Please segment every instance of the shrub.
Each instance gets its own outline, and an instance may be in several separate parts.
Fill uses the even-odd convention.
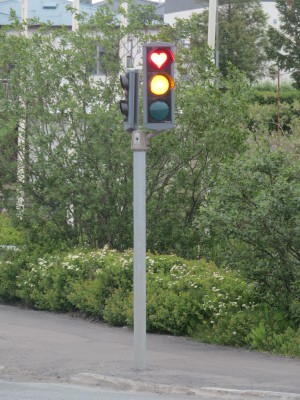
[[[271,104],[276,104],[278,95],[276,91],[264,91],[256,90],[253,94],[254,100],[258,102],[260,105]],[[287,91],[284,91],[280,93],[280,99],[281,103],[286,103],[293,104],[295,100],[296,101],[300,101],[300,95],[299,91],[295,90],[291,90]]]
[[[188,334],[209,341],[209,336],[213,335],[213,341],[224,342],[224,337],[216,338],[217,327],[221,326],[220,332],[224,333],[224,327],[230,316],[247,311],[253,311],[256,306],[255,290],[234,273],[227,270],[220,270],[214,264],[203,261],[182,263],[180,259],[173,266],[168,273],[157,273],[153,273],[153,269],[149,269],[147,300],[148,324],[149,330],[169,332],[175,334]],[[229,344],[236,344],[236,340],[227,340]],[[236,329],[232,328],[232,332]]]
[[[300,165],[298,159],[280,150],[272,151],[260,150],[253,154],[236,160],[234,165],[225,166],[210,194],[209,205],[199,213],[200,238],[202,242],[202,248],[207,250],[206,255],[214,255],[209,251],[219,249],[217,261],[242,271],[245,280],[255,282],[265,300],[272,303],[275,309],[285,309],[291,319],[296,311],[295,302],[299,297],[299,289],[300,235],[299,225],[300,217],[299,199],[300,187]],[[205,230],[210,233],[205,235]]]
[[[0,214],[0,245],[11,245],[18,246],[23,244],[24,242],[24,233],[22,229],[18,229],[15,227],[13,225],[10,218],[7,215],[3,214],[5,215]]]
[[[122,287],[118,287],[106,301],[103,316],[104,320],[109,323],[116,326],[122,326],[127,325],[128,321],[128,317],[127,316],[133,308],[133,292],[124,291]]]
[[[34,264],[30,264],[28,269],[21,271],[17,279],[17,284],[18,288],[17,293],[21,300],[26,304],[39,309],[48,309],[54,311],[66,311],[72,309],[73,305],[68,300],[68,295],[71,289],[72,282],[82,279],[86,276],[86,269],[84,263],[84,253],[62,256],[53,256],[46,258],[41,258]]]
[[[257,288],[243,280],[238,271],[221,268],[204,260],[196,261],[187,261],[173,255],[169,256],[155,255],[149,253],[147,257],[147,331],[192,336],[206,342],[247,347],[296,355],[300,354],[299,345],[299,332],[290,322],[284,314],[269,307],[259,298]],[[133,325],[133,255],[131,250],[122,253],[106,248],[97,251],[77,250],[63,254],[46,256],[37,260],[22,253],[9,260],[1,260],[0,265],[0,299],[8,301],[19,299],[31,307],[56,311],[78,311],[105,321],[114,325]],[[294,309],[298,314],[298,306],[295,302]]]
[[[17,277],[21,274],[23,269],[26,269],[27,262],[26,257],[23,257],[23,255],[18,253],[11,253],[6,255],[0,262],[0,301],[11,302],[18,300],[17,288]]]
[[[262,320],[255,328],[253,328],[246,338],[247,343],[249,348],[256,350],[271,352],[276,353],[283,354],[287,356],[300,356],[300,328],[297,330],[287,327],[285,330],[277,332],[273,330],[273,326],[266,320]]]

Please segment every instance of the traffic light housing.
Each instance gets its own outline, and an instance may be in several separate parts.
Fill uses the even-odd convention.
[[[174,46],[170,43],[164,42],[146,43],[143,48],[143,128],[161,131],[174,127],[174,111],[175,107],[174,100]]]
[[[132,69],[126,69],[125,74],[120,74],[120,80],[121,86],[124,91],[124,99],[120,100],[120,108],[121,112],[124,116],[124,129],[130,132],[138,129],[138,119],[139,97],[139,71]]]

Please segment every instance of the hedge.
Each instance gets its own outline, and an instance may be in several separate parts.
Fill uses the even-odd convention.
[[[238,273],[225,268],[219,268],[214,264],[203,260],[187,261],[174,255],[161,255],[147,254],[147,331],[191,336],[205,342],[246,347],[300,356],[300,330],[290,326],[283,313],[270,309],[267,304],[261,304],[254,284],[245,281]],[[63,254],[45,256],[34,260],[25,253],[16,254],[12,252],[0,261],[0,301],[20,301],[30,307],[42,310],[49,310],[63,312],[78,312],[118,326],[133,326],[133,254],[131,250],[121,253],[106,247],[100,250],[77,249]]]

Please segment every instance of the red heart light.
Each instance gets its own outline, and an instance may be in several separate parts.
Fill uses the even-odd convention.
[[[149,55],[149,60],[153,68],[160,70],[162,69],[174,61],[174,56],[172,52],[168,49],[164,48],[160,49],[154,49]]]
[[[157,66],[158,69],[162,68],[162,67],[166,62],[168,58],[167,54],[164,52],[159,53],[157,52],[153,52],[150,57],[153,64]]]

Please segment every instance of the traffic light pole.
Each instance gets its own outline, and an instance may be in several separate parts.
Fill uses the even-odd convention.
[[[124,130],[132,132],[133,168],[133,192],[134,236],[134,275],[133,279],[134,299],[134,369],[143,371],[146,367],[146,152],[148,148],[147,141],[147,133],[138,131],[139,121],[139,70],[132,68],[126,70],[125,74],[120,75],[120,80],[121,86],[124,91],[124,98],[120,102],[120,108],[121,112],[124,116]]]
[[[147,135],[145,132],[133,131],[132,136],[133,163],[134,209],[134,368],[137,370],[144,370],[146,367],[146,165]]]
[[[174,45],[167,42],[146,43],[143,47],[143,128],[160,132],[147,133],[139,131],[139,69],[127,68],[124,74],[119,75],[121,86],[124,91],[124,97],[120,102],[120,110],[124,117],[124,130],[132,133],[133,167],[133,198],[134,230],[134,275],[133,279],[134,299],[134,367],[137,371],[146,369],[146,154],[151,138],[163,131],[174,127],[175,104],[174,95]]]

